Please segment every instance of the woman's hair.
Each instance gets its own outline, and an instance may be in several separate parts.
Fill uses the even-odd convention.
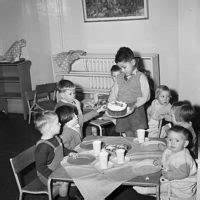
[[[57,85],[57,90],[58,88],[59,92],[64,92],[68,89],[75,88],[75,87],[74,83],[68,80],[65,80],[63,79],[59,81]]]
[[[121,47],[117,52],[115,56],[115,63],[122,62],[122,61],[124,62],[128,62],[132,61],[135,57],[133,52],[130,48],[126,47]]]
[[[44,111],[46,112],[38,113],[34,116],[34,123],[36,128],[42,133],[43,128],[48,124],[52,122],[57,118],[57,114],[55,112],[51,111]]]
[[[165,85],[162,85],[158,86],[158,87],[155,92],[155,98],[157,99],[162,91],[168,91],[170,94],[170,89]]]
[[[172,104],[172,110],[174,110],[174,112],[175,118],[177,122],[188,122],[192,121],[192,119],[194,115],[194,109],[190,102],[188,101],[179,101]]]
[[[189,130],[183,127],[178,125],[174,125],[174,126],[167,130],[167,134],[168,136],[169,132],[173,131],[174,132],[182,134],[185,138],[185,139],[190,141],[191,140],[190,136],[191,138],[191,134]]]
[[[55,112],[56,112],[57,116],[58,114],[59,122],[61,123],[61,127],[62,127],[68,122],[73,119],[75,112],[75,107],[73,106],[68,105],[65,105],[58,107]]]

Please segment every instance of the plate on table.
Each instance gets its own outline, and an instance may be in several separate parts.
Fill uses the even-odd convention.
[[[109,115],[107,111],[105,113],[108,117],[113,118],[117,118],[115,119],[120,118],[122,118],[127,116],[134,112],[134,108],[127,107],[127,113],[124,115],[119,116],[115,116]]]
[[[91,163],[96,159],[95,156],[94,156],[90,154],[79,154],[77,158],[69,157],[68,157],[67,161],[69,164],[78,165],[86,165]]]
[[[106,147],[104,147],[106,151],[110,152],[111,153],[115,153],[117,149],[125,149],[123,150],[128,151],[133,147],[129,144],[117,143],[113,144],[108,144],[104,146]]]
[[[81,148],[87,150],[93,150],[93,142],[94,140],[90,141],[83,141],[80,145]],[[101,145],[102,145],[102,149],[104,145],[103,141]]]

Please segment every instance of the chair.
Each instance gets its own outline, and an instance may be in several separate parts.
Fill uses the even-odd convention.
[[[22,200],[23,196],[24,193],[28,194],[32,194],[37,195],[45,194],[49,196],[48,190],[47,186],[42,183],[39,179],[40,178],[36,178],[29,183],[25,185],[23,182],[23,171],[27,169],[31,164],[35,162],[35,154],[34,154],[36,146],[34,145],[22,152],[16,156],[12,158],[10,158],[10,161],[11,165],[15,178],[19,191],[19,200]],[[58,193],[58,188],[54,188],[53,191],[53,196],[56,196]]]
[[[89,124],[94,125],[92,126],[98,127],[99,131],[99,135],[102,136],[103,136],[103,131],[102,131],[104,126],[108,125],[109,124],[113,124],[113,122],[109,119],[97,118],[97,119],[90,121]]]
[[[35,102],[38,107],[39,108],[44,111],[47,110],[53,111],[56,105],[56,96],[57,84],[55,83],[46,83],[48,84],[44,84],[36,85],[36,95]]]
[[[33,113],[37,113],[42,111],[42,109],[38,108],[36,104],[36,95],[35,91],[31,90],[32,91],[25,91],[25,95],[27,103],[28,109],[28,122],[30,125],[31,118]]]

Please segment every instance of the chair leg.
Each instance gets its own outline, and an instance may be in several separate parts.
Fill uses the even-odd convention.
[[[22,200],[23,194],[21,191],[19,194],[19,200]]]

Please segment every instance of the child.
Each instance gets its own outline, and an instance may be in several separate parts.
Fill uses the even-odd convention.
[[[194,115],[194,110],[190,102],[186,101],[179,101],[172,104],[171,115],[171,121],[169,117],[168,121],[170,121],[174,124],[172,125],[178,125],[182,126],[190,131],[190,137],[192,141],[192,142],[189,147],[191,151],[194,151],[196,142],[196,135],[192,126],[192,122],[191,122]],[[163,127],[161,133],[161,137],[165,137],[166,133],[166,130],[169,129],[169,126],[167,125]]]
[[[68,148],[69,149],[74,149],[77,145],[81,143],[81,139],[80,137],[79,130],[80,126],[78,122],[78,118],[75,112],[74,106],[65,105],[57,108],[55,112],[57,113],[59,120],[59,121],[61,124],[61,129],[60,134],[61,132],[60,138],[61,138],[64,145],[64,147]]]
[[[183,127],[179,126],[174,126],[167,131],[167,149],[163,152],[162,159],[162,163],[163,167],[162,172],[160,192],[161,200],[167,199],[186,200],[191,200],[196,199],[197,181],[197,167],[195,162],[191,156],[187,148],[186,148],[189,143],[189,131]],[[156,187],[136,187],[135,185],[134,189],[138,192],[144,194],[155,194]]]
[[[58,83],[58,88],[60,95],[61,98],[59,102],[57,103],[56,108],[57,108],[63,105],[70,105],[76,107],[76,108],[78,112],[78,119],[80,127],[79,131],[81,139],[82,137],[83,139],[82,126],[83,128],[83,123],[90,120],[95,117],[99,115],[100,112],[105,111],[105,106],[101,106],[101,107],[95,110],[93,110],[83,115],[80,102],[75,98],[75,86],[71,81],[62,79]]]
[[[137,69],[136,62],[133,51],[127,47],[121,47],[117,52],[115,59],[116,64],[121,68],[122,73],[118,75],[114,84],[115,91],[118,91],[117,96],[115,100],[120,101],[126,102],[134,111],[129,115],[125,117],[117,119],[116,124],[116,131],[121,133],[125,132],[127,136],[135,136],[137,129],[147,129],[147,123],[145,111],[143,105],[149,100],[150,94],[149,86],[147,78],[144,74]]]
[[[121,72],[121,68],[117,65],[113,65],[110,70],[111,74],[111,77],[113,81],[113,84],[111,88],[110,94],[108,100],[110,102],[115,100],[117,96],[118,91],[116,90],[119,88],[114,87],[114,84],[117,78],[117,77]]]
[[[147,113],[148,120],[149,132],[148,137],[159,137],[159,131],[158,129],[159,125],[159,121],[164,118],[169,116],[170,114],[171,108],[171,104],[169,103],[170,97],[170,91],[168,87],[164,85],[160,85],[156,90],[155,95],[155,101],[154,99],[149,107],[148,106]]]
[[[35,155],[36,163],[36,168],[37,174],[41,181],[47,186],[47,182],[48,178],[53,171],[60,165],[60,163],[64,156],[68,155],[71,156],[76,157],[78,154],[74,151],[65,148],[64,149],[60,139],[55,135],[59,134],[60,128],[60,123],[59,123],[57,114],[53,112],[48,111],[48,112],[37,114],[35,118],[35,125],[42,135],[40,140],[37,142],[36,147]],[[68,188],[68,184],[65,182],[58,182],[53,186],[58,188],[60,196],[66,196],[67,194]]]

